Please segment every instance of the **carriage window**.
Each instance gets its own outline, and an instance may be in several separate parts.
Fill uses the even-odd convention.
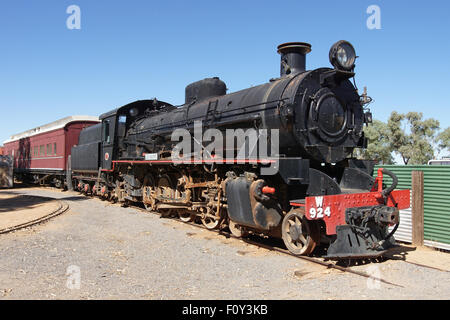
[[[53,146],[53,154],[56,155],[56,143],[54,143]]]
[[[40,146],[39,155],[41,156],[45,155],[45,146],[43,145]]]
[[[126,123],[126,115],[120,115],[119,118],[119,123]]]
[[[107,121],[104,121],[103,126],[104,131],[103,132],[103,141],[109,143],[110,141],[110,131],[109,120],[105,120]]]
[[[47,151],[46,149],[47,153],[48,156],[52,154],[52,145],[51,144],[47,144]]]

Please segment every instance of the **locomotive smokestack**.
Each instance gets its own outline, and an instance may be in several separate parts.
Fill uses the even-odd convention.
[[[278,52],[281,56],[280,75],[281,77],[292,74],[306,71],[306,54],[311,51],[311,45],[307,43],[299,42],[290,42],[282,44],[277,47]]]

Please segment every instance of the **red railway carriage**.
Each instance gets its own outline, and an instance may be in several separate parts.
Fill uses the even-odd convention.
[[[78,143],[79,134],[82,129],[95,124],[99,122],[98,117],[88,116],[70,116],[51,123],[14,135],[8,140],[4,142],[4,151],[6,155],[11,155],[14,160],[14,172],[16,176],[26,179],[31,179],[42,184],[49,181],[60,187],[63,184],[66,171],[68,158],[72,147]]]

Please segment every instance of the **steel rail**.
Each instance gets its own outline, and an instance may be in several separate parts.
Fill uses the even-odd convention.
[[[347,272],[353,274],[378,281],[390,285],[404,288],[404,286],[390,282],[386,280],[373,276],[364,272],[354,270],[344,267],[335,264],[330,262],[326,262],[318,259],[306,256],[298,256],[293,254],[287,250],[264,244],[249,239],[241,238],[235,236],[228,232],[222,230],[212,229],[208,229],[203,225],[190,222],[185,222],[177,218],[173,217],[163,217],[172,220],[183,223],[190,226],[194,226],[201,229],[211,231],[220,235],[222,235],[228,238],[233,238],[241,241],[245,243],[251,244],[265,249],[271,251],[275,251],[300,259],[304,260],[308,262],[318,264],[324,267],[336,269],[343,272]],[[158,215],[162,217],[158,212],[154,211],[149,211],[145,209],[135,205],[128,205],[131,207],[140,211],[148,213],[152,213]]]
[[[57,216],[69,210],[70,207],[66,202],[62,201],[58,201],[59,205],[57,209],[46,215],[36,219],[20,224],[11,227],[5,228],[0,230],[0,234],[4,234],[19,230],[25,228],[33,226],[47,221],[52,218]]]
[[[231,237],[238,240],[264,248],[271,251],[275,251],[314,263],[321,265],[328,268],[333,268],[343,272],[347,272],[380,281],[384,283],[396,286],[403,287],[403,286],[389,282],[385,280],[374,277],[368,274],[337,265],[333,263],[326,262],[318,259],[306,256],[297,256],[291,253],[287,250],[275,247],[252,241],[252,240],[236,237],[230,233],[220,230],[211,230],[202,225],[188,222],[184,222],[176,218],[172,218],[172,219],[182,223],[218,233],[227,237]],[[59,213],[52,213],[48,215],[24,224],[0,230],[0,234],[11,232],[17,230],[41,223],[53,217],[63,213],[69,209],[68,204],[67,207]],[[381,257],[391,260],[400,261],[421,267],[427,268],[443,272],[450,272],[449,270],[442,269],[401,259],[397,259],[383,255]],[[153,213],[157,215],[160,215],[157,211],[150,211],[133,204],[128,204],[133,208],[148,213]],[[61,189],[53,187],[39,186],[39,188],[50,189]],[[85,195],[85,196],[100,199],[98,196],[89,196]],[[34,185],[24,184],[26,186],[30,186],[34,187]]]
[[[165,217],[185,224],[220,234],[226,237],[231,237],[238,240],[261,247],[271,251],[276,251],[297,258],[317,264],[321,265],[327,268],[331,268],[339,270],[339,271],[353,273],[353,274],[376,280],[394,286],[403,287],[403,286],[372,276],[366,273],[350,269],[347,267],[343,267],[330,262],[323,261],[316,258],[305,256],[297,256],[293,254],[287,250],[263,244],[249,239],[241,238],[236,237],[229,232],[221,230],[212,230],[207,228],[203,225],[189,222],[184,222],[177,218],[173,218]],[[397,260],[414,265],[439,271],[446,272],[450,272],[450,271],[405,260],[388,257],[382,254],[381,257],[391,260]],[[160,213],[153,211],[149,211],[135,204],[129,203],[128,206],[143,212],[148,213],[152,213],[156,215],[160,215]],[[41,188],[56,189],[53,187],[47,187],[39,186]],[[86,197],[93,197],[100,199],[98,196],[91,196]],[[3,233],[0,229],[0,234]]]

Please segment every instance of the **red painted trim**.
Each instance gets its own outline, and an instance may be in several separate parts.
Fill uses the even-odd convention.
[[[133,164],[134,163],[143,164],[147,163],[151,164],[155,163],[156,164],[165,164],[169,163],[186,164],[193,164],[216,163],[260,163],[264,164],[275,163],[277,160],[259,159],[212,159],[208,160],[116,160],[112,163],[129,163]]]
[[[371,190],[372,192],[379,191],[377,192],[381,195],[383,180],[383,174],[382,172],[383,168],[379,168],[377,171],[377,176],[375,179],[375,181]]]
[[[305,207],[305,204],[298,203],[292,202],[290,202],[290,205],[296,207]]]
[[[111,170],[105,169],[100,170],[103,172],[110,172],[114,171],[115,163],[143,164],[209,164],[214,163],[223,164],[237,164],[246,163],[267,164],[276,163],[277,160],[261,159],[211,159],[209,160],[116,160],[112,161],[113,167]]]
[[[365,193],[343,194],[323,196],[313,196],[305,198],[305,205],[293,202],[290,202],[290,205],[296,207],[301,206],[305,206],[305,217],[309,220],[324,220],[326,227],[326,234],[331,235],[336,234],[336,226],[346,224],[345,219],[345,212],[347,208],[380,205],[384,204],[384,199],[379,197],[379,192],[367,192]],[[399,209],[405,209],[410,207],[410,190],[396,190],[391,192],[387,198],[386,206],[395,207]]]
[[[103,172],[113,172],[115,169],[115,161],[113,161],[113,165],[111,170],[105,169],[100,170]]]

